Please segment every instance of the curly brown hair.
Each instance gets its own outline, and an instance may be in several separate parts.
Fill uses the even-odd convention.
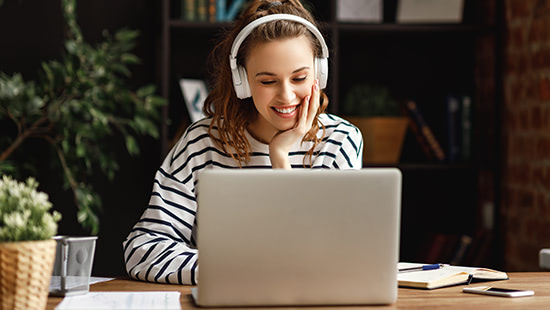
[[[232,82],[231,69],[228,61],[233,41],[241,30],[251,22],[261,17],[272,14],[292,14],[303,18],[318,26],[310,13],[298,0],[274,1],[257,0],[251,1],[229,31],[223,35],[222,40],[215,46],[209,56],[212,89],[207,97],[203,108],[205,115],[213,118],[208,131],[211,137],[222,150],[236,161],[239,166],[250,160],[251,146],[245,135],[245,131],[249,123],[253,122],[258,114],[251,98],[241,99],[237,98]],[[320,57],[322,52],[320,44],[313,34],[301,23],[285,20],[275,20],[256,27],[244,41],[240,47],[237,57],[237,63],[243,65],[252,46],[261,43],[304,36],[311,42],[311,46],[315,56]],[[320,105],[311,129],[301,141],[314,141],[313,145],[306,155],[311,163],[314,150],[321,139],[317,137],[317,132],[320,130],[318,116],[324,112],[328,103],[328,99],[325,93],[321,91]],[[324,137],[325,127],[321,124]],[[217,136],[213,131],[217,127]]]

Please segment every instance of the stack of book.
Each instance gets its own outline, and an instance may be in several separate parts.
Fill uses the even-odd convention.
[[[418,105],[415,101],[408,101],[405,105],[407,111],[411,119],[411,127],[423,152],[429,160],[452,162],[463,161],[469,161],[471,158],[472,134],[472,125],[471,116],[472,102],[470,96],[459,96],[449,95],[446,99],[446,128],[440,128],[445,131],[447,140],[442,144],[436,137],[432,129],[426,121]]]
[[[215,22],[225,22],[234,20],[242,8],[246,1],[244,0],[181,0],[181,19],[186,21]]]

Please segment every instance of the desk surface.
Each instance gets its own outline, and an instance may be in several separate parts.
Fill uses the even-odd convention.
[[[359,308],[370,309],[438,309],[452,310],[457,309],[482,309],[486,310],[497,309],[540,309],[550,306],[550,272],[533,272],[531,273],[508,273],[510,279],[505,281],[487,282],[478,285],[492,285],[505,288],[527,289],[534,290],[535,296],[530,297],[512,298],[497,297],[482,295],[461,293],[464,286],[457,286],[432,290],[424,290],[399,288],[397,303],[388,306],[350,307],[322,307],[322,310]],[[191,286],[186,286],[158,284],[122,279],[116,279],[111,281],[94,284],[90,286],[90,291],[180,291],[182,309],[201,309],[194,306],[191,296]],[[47,306],[47,310],[52,310],[63,298],[57,297],[49,297]],[[299,307],[300,310],[313,309],[316,307]],[[275,307],[270,307],[269,310],[275,310]],[[290,307],[285,307],[281,309],[290,309]],[[244,308],[250,310],[255,308]],[[235,310],[235,308],[228,309]]]

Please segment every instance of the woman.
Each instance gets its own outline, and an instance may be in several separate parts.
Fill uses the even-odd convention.
[[[328,51],[311,15],[298,0],[282,1],[252,1],[233,27],[211,53],[213,88],[206,100],[204,110],[208,117],[191,125],[167,156],[155,177],[152,195],[148,207],[123,244],[126,267],[130,277],[146,281],[185,284],[195,284],[198,272],[196,230],[197,193],[195,189],[200,171],[213,168],[279,168],[283,169],[304,168],[361,169],[362,137],[358,129],[340,118],[323,113],[329,100],[321,90],[326,84]]]

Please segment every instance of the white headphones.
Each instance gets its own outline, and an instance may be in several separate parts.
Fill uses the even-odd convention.
[[[276,20],[288,20],[297,22],[302,24],[315,35],[321,45],[322,51],[322,57],[315,57],[314,64],[315,76],[319,81],[319,86],[322,90],[326,87],[328,76],[328,49],[323,37],[317,28],[311,23],[305,19],[295,15],[287,14],[272,14],[256,19],[243,28],[236,37],[232,45],[231,52],[229,57],[233,83],[236,94],[239,99],[243,99],[251,97],[251,93],[247,77],[246,69],[242,66],[237,64],[237,56],[239,48],[248,35],[252,32],[252,30],[262,24]]]

